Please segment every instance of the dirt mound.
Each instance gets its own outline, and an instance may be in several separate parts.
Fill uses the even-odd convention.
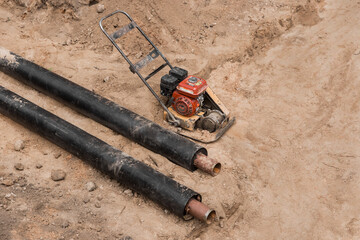
[[[0,239],[120,239],[128,235],[136,239],[272,239],[355,238],[359,232],[358,188],[359,152],[359,96],[358,92],[359,48],[357,42],[360,6],[355,2],[324,1],[216,0],[153,1],[126,0],[80,1],[52,0],[5,0],[0,3],[0,39],[2,46],[35,62],[164,126],[161,108],[151,94],[129,70],[128,66],[99,29],[98,23],[101,17],[117,9],[127,11],[159,47],[172,63],[188,69],[191,73],[207,79],[211,87],[237,118],[237,123],[220,141],[206,146],[211,156],[223,162],[223,172],[214,178],[198,172],[191,173],[171,163],[166,159],[147,150],[4,74],[0,73],[1,85],[17,93],[202,194],[204,201],[218,212],[218,218],[214,224],[206,226],[197,221],[183,221],[142,196],[127,189],[50,143],[0,114],[0,151]],[[137,35],[128,35],[120,42],[130,57],[138,60],[149,51]],[[51,180],[51,171],[62,168],[67,177],[58,183]],[[107,23],[110,32],[120,27],[125,20],[120,18]],[[98,188],[90,192],[86,187],[87,182],[94,182]],[[148,81],[159,92],[159,78]],[[100,14],[97,7],[102,3],[106,10]],[[23,142],[23,148],[15,148],[14,143]],[[16,163],[22,164],[22,168],[13,168]]]

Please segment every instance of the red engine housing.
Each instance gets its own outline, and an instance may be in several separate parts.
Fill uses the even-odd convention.
[[[172,106],[176,111],[178,113],[184,116],[190,117],[194,115],[198,110],[202,103],[202,96],[208,86],[205,80],[191,75],[185,79],[181,82],[179,84],[176,89],[173,93],[172,98],[173,96],[173,101]]]

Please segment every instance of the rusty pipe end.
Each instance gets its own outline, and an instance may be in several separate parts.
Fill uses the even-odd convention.
[[[211,174],[209,175],[216,176],[221,170],[221,163],[217,161],[214,159],[210,158],[202,153],[198,153],[194,161],[194,165],[198,168],[205,172]]]
[[[195,199],[190,199],[187,205],[186,206],[186,212],[192,216],[208,224],[210,224],[215,220],[216,216],[216,211],[211,209],[201,202]]]

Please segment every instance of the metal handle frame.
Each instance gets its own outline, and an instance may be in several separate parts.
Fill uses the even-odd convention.
[[[160,51],[142,30],[130,16],[130,15],[123,11],[117,10],[102,18],[99,23],[101,29],[106,36],[120,53],[130,66],[130,70],[134,73],[136,73],[141,80],[154,96],[168,115],[170,117],[169,122],[175,126],[179,126],[180,124],[179,120],[175,118],[175,117],[169,110],[149,84],[147,82],[148,78],[149,79],[165,67],[168,66],[172,69],[173,67],[165,57]],[[131,61],[121,49],[115,41],[118,37],[119,38],[128,32],[134,29],[134,28],[138,29],[138,30],[142,35],[151,45],[154,49],[144,58],[134,65]],[[124,14],[130,21],[130,23],[121,28],[117,31],[110,35],[106,31],[103,26],[103,21],[108,18],[116,14]],[[165,63],[156,69],[145,78],[142,75],[139,70],[160,55],[165,62]]]

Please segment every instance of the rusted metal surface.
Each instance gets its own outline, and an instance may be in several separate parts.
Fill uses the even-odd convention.
[[[145,57],[134,65],[136,70],[138,71],[139,70],[144,67],[149,63],[155,59],[159,56],[159,54],[155,48],[153,51],[152,51]]]
[[[205,172],[210,174],[213,176],[217,175],[221,170],[221,162],[220,164],[217,160],[210,158],[207,156],[201,153],[198,153],[194,161],[194,165],[198,168]]]
[[[119,38],[130,31],[135,28],[136,24],[135,22],[132,22],[118,30],[112,34],[110,35],[114,40]]]
[[[215,220],[216,216],[216,212],[201,202],[195,199],[190,199],[186,207],[186,209],[187,213],[196,218],[208,224],[212,223]]]

